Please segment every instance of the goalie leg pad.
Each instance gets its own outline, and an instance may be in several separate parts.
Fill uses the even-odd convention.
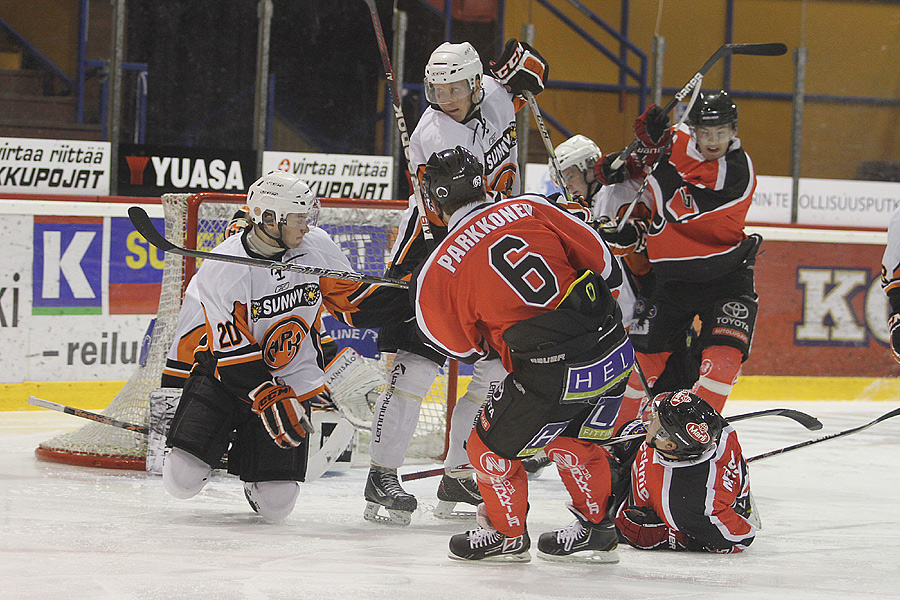
[[[173,448],[165,458],[162,470],[163,481],[165,489],[173,496],[179,499],[187,499],[191,498],[200,492],[207,482],[211,473],[211,467],[202,460],[179,448]]]
[[[146,470],[150,473],[161,476],[163,461],[165,454],[165,440],[182,393],[182,388],[158,388],[149,393],[150,414],[148,439],[146,455]]]
[[[438,374],[440,366],[429,359],[404,351],[398,351],[391,371],[389,375],[387,388],[376,401],[372,426],[372,436],[369,450],[373,461],[385,467],[396,468],[402,465],[407,449],[414,434],[418,420],[422,402]]]
[[[279,522],[283,520],[292,512],[299,494],[299,484],[295,481],[266,481],[264,482],[247,482],[243,484],[245,496],[253,510],[269,522]]]

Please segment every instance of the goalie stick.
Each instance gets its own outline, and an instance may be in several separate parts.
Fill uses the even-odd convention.
[[[61,404],[32,396],[28,398],[28,404],[61,412],[86,419],[135,432],[144,435],[149,435],[149,429],[146,427],[123,421],[104,415],[81,409],[71,407]]]
[[[880,416],[866,424],[838,432],[815,439],[802,442],[778,449],[756,455],[747,459],[748,463],[757,460],[777,455],[811,445],[852,434],[869,428],[876,424],[893,417],[900,415],[900,406],[891,411]]]
[[[408,282],[399,279],[371,276],[359,273],[334,270],[330,269],[249,257],[235,256],[189,249],[179,247],[168,240],[156,230],[146,212],[141,207],[133,206],[128,209],[128,215],[134,227],[149,243],[163,251],[194,258],[214,260],[283,271],[291,271],[315,275],[320,277],[353,281],[408,289]]]
[[[782,416],[790,419],[813,431],[822,429],[823,425],[816,417],[798,410],[783,408],[773,408],[736,415],[724,418],[730,423],[763,416]],[[443,467],[409,473],[401,475],[401,481],[407,481],[436,476],[444,474],[445,471]],[[597,445],[603,446],[609,446],[646,437],[645,434],[638,433],[624,436],[613,437]],[[881,419],[889,418],[886,414]]]
[[[381,57],[386,79],[389,85],[394,117],[398,128],[415,201],[419,216],[419,220],[428,250],[432,250],[435,244],[434,238],[425,208],[424,198],[418,176],[413,167],[410,156],[410,132],[406,124],[384,34],[376,6],[374,0],[365,0],[369,10]]]
[[[663,108],[663,113],[668,113],[675,105],[686,97],[702,80],[704,75],[720,60],[728,56],[735,55],[780,56],[787,52],[787,46],[782,43],[758,43],[754,44],[725,44],[717,50],[688,82]],[[636,149],[640,142],[636,138],[617,158],[609,167],[613,170],[620,168],[631,153]]]

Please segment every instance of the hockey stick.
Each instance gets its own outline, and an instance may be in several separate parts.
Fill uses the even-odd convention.
[[[732,55],[780,56],[787,52],[787,46],[782,43],[760,43],[758,44],[726,44],[722,46],[714,53],[691,79],[662,109],[664,114],[669,112],[676,104],[682,100],[701,82],[703,77],[713,65],[723,58]],[[619,169],[631,153],[636,149],[640,143],[636,138],[617,158],[609,167],[613,170]]]
[[[900,406],[866,424],[831,434],[826,436],[792,445],[753,456],[746,460],[747,463],[757,460],[777,455],[804,447],[851,434],[864,430],[878,423],[893,417],[900,415]]]
[[[562,190],[568,202],[575,202],[564,180],[562,171],[550,139],[549,134],[543,119],[541,112],[532,92],[525,90],[522,92],[530,107],[541,137],[549,156],[551,166],[562,186]]]
[[[28,398],[28,404],[61,412],[86,419],[131,431],[145,435],[149,435],[149,429],[146,427],[126,422],[103,415],[85,410],[71,407],[32,396]]]
[[[429,251],[433,249],[435,242],[426,211],[423,194],[417,173],[413,168],[410,155],[410,132],[406,124],[383,30],[374,0],[365,0],[369,10],[382,61],[385,76],[389,86],[395,121],[400,134],[400,139],[406,161],[421,226],[427,247]]]
[[[214,260],[263,268],[285,271],[291,271],[315,275],[321,277],[346,280],[408,289],[408,282],[398,279],[371,276],[359,273],[334,270],[330,269],[247,257],[235,256],[182,248],[169,241],[156,230],[146,212],[138,206],[133,206],[128,209],[129,217],[136,230],[152,245],[164,251],[188,257]]]
[[[822,428],[822,423],[813,416],[798,410],[782,408],[773,408],[731,416],[724,418],[730,423],[765,416],[780,416],[788,418],[800,424],[809,430],[818,430]],[[401,476],[401,481],[407,481],[441,475],[445,472],[444,467],[408,473]],[[645,438],[646,434],[639,433],[623,436],[613,437],[597,445],[603,446],[610,446],[629,441]],[[886,414],[881,420],[889,418]],[[895,412],[900,411],[899,407]],[[876,421],[867,426],[873,425]]]

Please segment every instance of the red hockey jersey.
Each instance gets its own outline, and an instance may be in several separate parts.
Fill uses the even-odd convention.
[[[423,264],[416,281],[415,306],[417,323],[431,344],[444,353],[465,362],[473,362],[489,352],[488,345],[498,351],[507,370],[512,371],[510,352],[502,337],[508,326],[556,308],[581,270],[591,269],[606,281],[614,297],[618,296],[622,282],[622,273],[608,247],[594,230],[578,219],[552,205],[543,196],[523,195],[498,202],[469,206],[458,210],[451,219],[447,236]]]

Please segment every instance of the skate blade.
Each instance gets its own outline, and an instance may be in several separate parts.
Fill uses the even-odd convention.
[[[455,506],[459,503],[439,500],[437,505],[434,509],[433,513],[436,518],[443,519],[467,519],[471,520],[475,519],[476,515],[474,508],[470,511],[460,510],[455,510]]]
[[[386,509],[388,516],[380,515],[379,511],[383,506],[376,503],[368,502],[363,515],[365,520],[372,522],[395,527],[404,527],[410,525],[412,513],[401,511]]]
[[[531,555],[528,551],[518,554],[510,554],[494,556],[481,559],[470,559],[458,556],[448,551],[448,557],[457,561],[475,563],[506,564],[516,564],[527,563],[531,561]]]
[[[592,550],[585,550],[566,555],[553,555],[538,551],[538,556],[545,560],[553,562],[569,562],[589,564],[615,564],[619,562],[619,556],[615,549],[607,552]]]

